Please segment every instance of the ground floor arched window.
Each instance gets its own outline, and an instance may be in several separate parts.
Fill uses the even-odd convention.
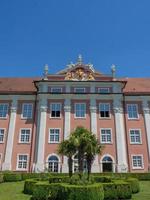
[[[53,155],[49,157],[48,160],[48,171],[51,172],[58,172],[59,170],[59,160],[57,156]]]
[[[78,155],[76,154],[73,159],[73,172],[78,172]],[[87,163],[86,159],[84,159],[83,164],[83,171],[86,172],[87,172]]]
[[[102,171],[105,172],[113,172],[113,161],[111,157],[109,156],[105,156],[102,160]]]

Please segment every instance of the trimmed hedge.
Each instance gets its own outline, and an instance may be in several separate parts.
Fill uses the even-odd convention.
[[[131,199],[132,195],[132,192],[130,183],[129,183],[122,181],[114,181],[116,182],[108,183],[103,183],[104,193],[104,199],[111,200],[116,199],[114,200],[119,199]]]
[[[58,200],[58,197],[57,197],[60,191],[60,184],[56,183],[57,184],[53,183],[55,184],[50,184],[46,182],[39,182],[35,184],[34,187],[33,191],[33,195],[31,199],[34,200],[56,200],[56,199]]]
[[[97,182],[100,183],[98,182],[103,183],[107,183],[112,181],[112,178],[108,176],[93,176],[96,183]]]
[[[58,184],[50,184],[42,182],[38,182],[40,183],[36,183],[34,187],[34,191],[33,193],[32,200],[48,200],[46,199],[53,200],[75,200],[103,200],[104,198],[104,193],[102,184],[96,184],[84,186],[79,186],[62,183]]]
[[[1,184],[4,180],[4,176],[1,172],[0,174],[0,182]]]
[[[129,183],[130,183],[131,187],[132,193],[138,193],[140,191],[140,187],[138,179],[134,178],[129,178],[125,180]]]
[[[96,184],[81,186],[77,185],[61,184],[61,190],[59,194],[60,196],[60,198],[58,197],[59,200],[63,199],[64,200],[103,200],[104,198],[104,193],[102,184]]]
[[[22,180],[22,176],[21,173],[4,173],[4,178],[3,176],[4,182],[12,182],[21,181]]]
[[[49,183],[65,183],[69,182],[70,178],[67,176],[51,176],[53,177],[49,177]]]
[[[29,195],[33,194],[34,186],[37,182],[39,180],[35,179],[27,179],[26,181],[25,179],[24,187],[24,191],[22,191],[26,194],[30,194]]]
[[[22,173],[22,180],[31,179],[35,178],[39,178],[43,180],[48,180],[51,175],[52,174],[46,173]]]

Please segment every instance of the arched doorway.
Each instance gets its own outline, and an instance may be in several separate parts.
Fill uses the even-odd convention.
[[[102,171],[105,172],[113,172],[113,161],[111,157],[109,156],[105,156],[102,160]]]
[[[48,159],[48,171],[51,172],[58,172],[59,170],[59,160],[57,156],[53,155],[51,155]]]

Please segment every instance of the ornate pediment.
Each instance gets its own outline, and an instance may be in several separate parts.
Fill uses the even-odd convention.
[[[92,64],[83,64],[82,57],[80,54],[77,61],[77,63],[73,64],[74,63],[69,63],[71,64],[67,65],[67,68],[59,72],[58,73],[58,74],[63,75],[65,76],[65,80],[83,81],[91,80],[95,80],[94,75],[95,71]]]
[[[71,80],[80,81],[95,80],[93,73],[90,71],[88,71],[81,67],[79,67],[73,70],[71,70],[66,73],[65,80]]]

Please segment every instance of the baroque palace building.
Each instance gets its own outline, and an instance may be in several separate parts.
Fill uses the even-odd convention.
[[[106,75],[100,72],[95,71],[92,64],[84,64],[80,55],[76,64],[71,63],[63,70],[55,74],[48,74],[48,66],[45,66],[44,73],[44,77],[40,78],[0,78],[0,169],[5,170],[35,172],[41,172],[49,170],[55,172],[68,172],[67,158],[58,155],[57,150],[58,145],[61,141],[66,139],[73,130],[78,126],[82,126],[93,132],[104,147],[101,155],[96,156],[92,168],[92,172],[103,172],[107,171],[116,172],[146,172],[150,170],[150,79],[146,78],[115,78],[115,65],[111,69],[111,75]],[[74,171],[78,170],[77,161],[77,156],[74,156]],[[84,166],[86,171],[86,160]]]

